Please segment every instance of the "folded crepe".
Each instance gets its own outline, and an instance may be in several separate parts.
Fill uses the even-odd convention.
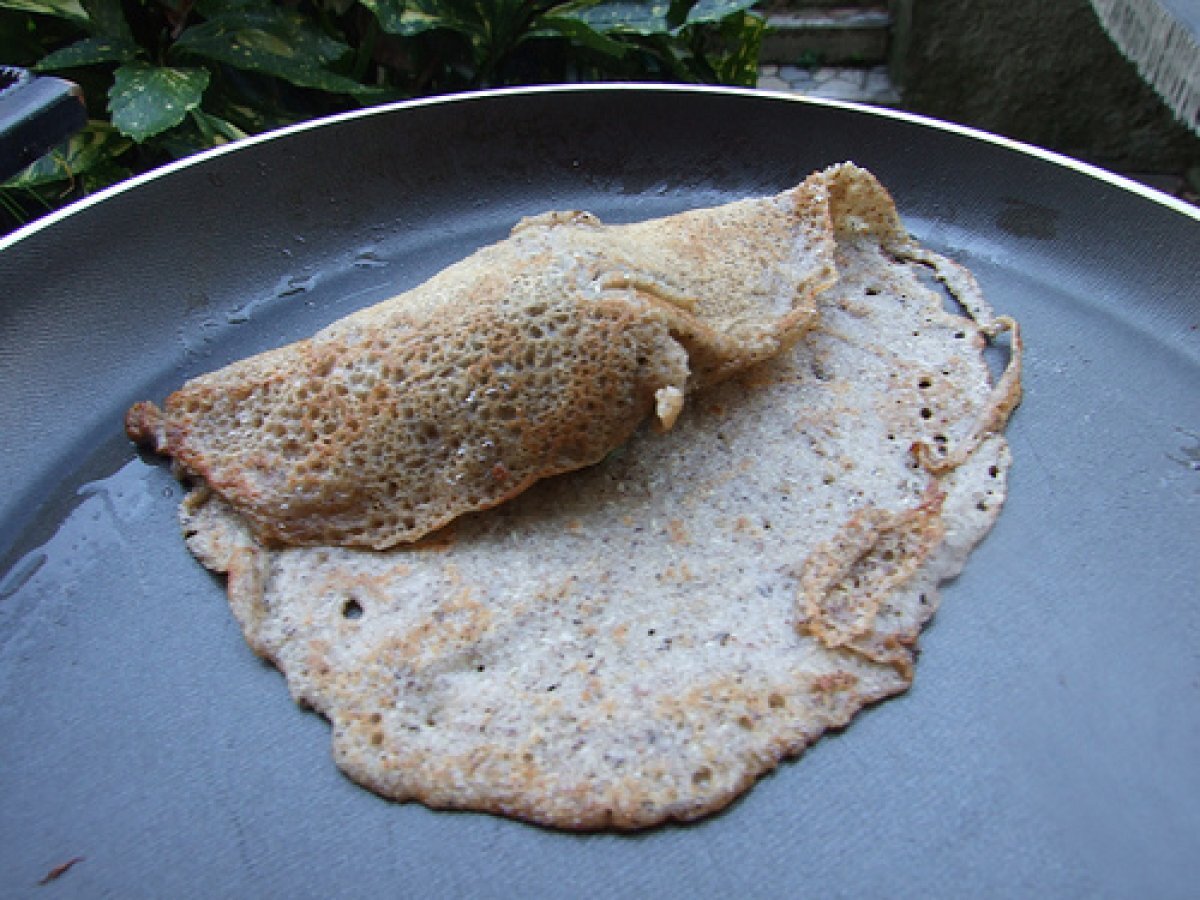
[[[816,296],[834,282],[834,230],[869,227],[881,234],[901,233],[890,199],[870,174],[849,164],[833,167],[774,197],[748,200],[634,224],[608,226],[585,212],[549,213],[520,221],[507,239],[477,252],[406,293],[342,319],[312,337],[191,380],[158,408],[147,402],[133,406],[125,420],[130,437],[172,457],[242,515],[258,539],[275,545],[334,545],[383,549],[420,538],[465,512],[491,507],[517,495],[539,479],[596,463],[625,442],[643,420],[654,415],[662,429],[670,429],[689,394],[779,353],[813,324]]]
[[[1013,322],[994,315],[969,272],[907,238],[885,193],[862,171],[842,165],[774,199],[668,220],[665,233],[635,225],[606,230],[577,215],[519,227],[513,241],[535,245],[544,261],[578,253],[585,272],[608,272],[621,259],[624,284],[593,287],[594,273],[566,294],[578,303],[619,302],[624,326],[666,329],[688,358],[680,381],[649,379],[639,403],[647,416],[657,391],[726,379],[694,397],[667,435],[646,427],[597,465],[544,480],[500,507],[462,517],[425,540],[381,551],[333,545],[281,546],[212,475],[187,496],[180,516],[190,550],[210,570],[227,575],[228,601],[251,649],[280,668],[295,700],[331,722],[334,761],[350,778],[389,799],[497,813],[567,829],[634,828],[703,816],[725,806],[764,774],[866,705],[906,689],[913,677],[918,635],[938,605],[938,583],[956,573],[1001,511],[1011,457],[1002,430],[1020,395],[1020,340]],[[281,360],[326,342],[350,348],[361,333],[382,341],[380,322],[420,319],[405,302],[354,316]],[[157,421],[182,457],[186,438],[186,398]],[[550,356],[581,382],[610,385],[594,356],[580,369],[560,351]],[[993,376],[984,350],[1008,331],[1008,367]],[[232,370],[259,374],[253,385],[272,383],[271,355]],[[704,255],[720,290],[699,271],[667,264]],[[436,418],[441,436],[471,434],[471,424]],[[531,407],[557,388],[530,375]],[[802,204],[815,218],[794,230],[783,225]],[[420,296],[445,297],[462,275],[447,275],[444,287]],[[370,383],[387,385],[381,350]],[[351,391],[359,364],[334,382]],[[761,355],[771,358],[730,378],[730,372]],[[200,455],[184,457],[189,466],[214,468]],[[502,262],[511,251],[492,248],[483,255]],[[723,261],[759,260],[735,272]],[[761,226],[767,247],[751,248]],[[551,278],[530,270],[526,284]],[[500,383],[472,375],[484,390]]]
[[[153,439],[200,479],[180,511],[188,547],[205,566],[226,576],[230,606],[252,650],[281,669],[295,700],[329,718],[337,767],[383,797],[513,816],[559,828],[638,828],[718,811],[781,761],[912,681],[919,632],[937,608],[939,582],[955,574],[1001,512],[1011,457],[1002,429],[1020,396],[1020,341],[1013,322],[994,314],[968,271],[908,239],[885,192],[861,169],[840,165],[779,196],[632,226],[605,228],[583,213],[542,217],[410,294],[342,321],[312,339],[196,380],[157,410],[134,408],[130,431]],[[433,536],[380,551],[337,544],[381,546],[413,537],[460,511],[497,503],[538,477],[606,455],[601,463],[541,482],[498,508],[463,516]],[[1009,362],[993,374],[984,350],[1008,330]],[[670,433],[635,426],[655,414]],[[708,384],[680,413],[679,399]]]

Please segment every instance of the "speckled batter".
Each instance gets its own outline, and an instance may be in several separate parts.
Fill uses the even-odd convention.
[[[842,197],[857,194],[886,206],[886,196],[869,174],[850,165],[815,174],[793,190],[639,223],[609,226],[585,212],[550,213],[521,220],[506,240],[484,248],[409,291],[340,320],[307,340],[266,352],[191,380],[168,397],[161,410],[148,401],[134,405],[126,419],[130,435],[174,460],[237,509],[261,541],[280,545],[333,545],[381,549],[416,540],[462,514],[506,502],[539,479],[599,462],[650,416],[669,430],[689,394],[768,358],[798,338],[815,320],[815,297],[835,280],[832,231],[844,218]]]
[[[385,796],[439,807],[484,810],[569,829],[633,828],[702,816],[726,805],[762,775],[868,704],[904,690],[911,682],[918,633],[937,607],[937,584],[957,571],[1000,512],[1011,457],[1001,429],[1019,397],[1019,339],[1010,320],[995,319],[968,272],[920,248],[893,227],[894,210],[847,200],[835,235],[838,281],[819,299],[817,324],[803,340],[773,359],[693,396],[667,435],[644,429],[598,465],[546,480],[498,508],[465,516],[421,542],[382,552],[333,547],[266,548],[225,501],[202,487],[186,500],[182,519],[191,549],[209,568],[229,574],[229,600],[252,649],[280,667],[296,700],[330,719],[335,761],[352,779]],[[1005,330],[1011,359],[1001,377],[991,375],[982,350]],[[947,312],[945,284],[962,306]]]

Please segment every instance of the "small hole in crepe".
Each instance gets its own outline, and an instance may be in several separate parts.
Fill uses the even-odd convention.
[[[342,607],[342,615],[345,619],[352,620],[356,620],[362,617],[364,611],[361,605],[353,598],[346,600]]]

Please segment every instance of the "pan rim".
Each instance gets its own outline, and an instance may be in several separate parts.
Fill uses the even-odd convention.
[[[556,84],[485,89],[397,101],[312,119],[264,132],[183,158],[117,183],[37,219],[0,238],[0,252],[98,204],[159,179],[219,157],[307,131],[349,121],[427,107],[529,95],[622,92],[738,96],[832,108],[924,126],[950,134],[973,139],[1049,162],[1137,195],[1200,222],[1200,209],[1138,181],[1059,152],[974,127],[917,113],[866,104],[755,88],[649,82],[599,82],[579,84]]]
[[[747,883],[784,894],[800,883],[818,892],[939,896],[956,879],[999,897],[1032,883],[1070,895],[1107,883],[1115,894],[1140,884],[1180,896],[1200,865],[1181,837],[1200,827],[1185,798],[1200,795],[1200,774],[1183,751],[1200,720],[1181,694],[1200,674],[1186,638],[1200,630],[1200,608],[1173,602],[1189,595],[1182,536],[1194,532],[1200,506],[1190,506],[1192,435],[1178,430],[1200,399],[1193,282],[1196,223],[1060,166],[920,125],[818,105],[700,93],[557,93],[419,109],[308,132],[183,171],[65,221],[0,256],[0,275],[32,285],[12,297],[14,332],[0,356],[20,404],[2,445],[14,446],[12,532],[32,582],[0,604],[4,679],[12,764],[0,768],[10,793],[12,881],[30,886],[64,858],[88,856],[58,887],[68,892],[245,893],[268,886],[329,895],[350,884],[450,895],[489,885],[491,893],[699,893]],[[184,376],[312,332],[301,320],[310,297],[358,308],[394,276],[414,280],[505,232],[519,214],[578,205],[623,221],[784,188],[816,166],[857,155],[895,191],[916,239],[977,273],[990,303],[1019,320],[1028,339],[1027,398],[1009,433],[1016,458],[1010,506],[956,583],[948,587],[912,692],[882,706],[760,785],[724,816],[627,840],[615,835],[566,836],[476,814],[442,814],[380,802],[343,779],[330,760],[327,725],[290,704],[280,677],[245,648],[220,587],[183,550],[176,517],[178,487],[167,468],[137,458],[119,426],[128,402],[165,395]],[[318,274],[313,291],[270,300],[285,276]],[[355,266],[361,250],[373,248],[389,267]],[[35,368],[13,366],[27,346]],[[225,314],[255,314],[227,329]]]

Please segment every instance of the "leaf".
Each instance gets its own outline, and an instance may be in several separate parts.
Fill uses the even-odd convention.
[[[294,116],[273,108],[266,100],[257,99],[253,102],[237,102],[227,97],[221,97],[225,102],[214,110],[216,114],[236,128],[246,134],[258,133],[280,127],[296,120]]]
[[[220,117],[207,113],[200,109],[193,109],[190,114],[199,129],[211,142],[212,146],[220,145],[245,138],[247,134],[232,123]]]
[[[0,0],[0,8],[9,9],[15,11],[49,16],[67,20],[82,26],[86,26],[88,22],[88,15],[78,0]]]
[[[61,182],[70,182],[91,172],[105,171],[115,164],[115,159],[132,147],[133,142],[122,135],[108,123],[93,120],[67,141],[3,183],[4,188],[29,190],[46,185]]]
[[[417,7],[402,0],[361,0],[361,4],[373,13],[384,32],[401,36],[413,36],[434,29],[445,26],[445,21],[437,14]]]
[[[248,10],[264,11],[273,5],[269,0],[197,0],[193,5],[193,10],[205,19],[211,19],[233,12]]]
[[[748,12],[759,0],[699,0],[688,13],[685,21],[686,25],[708,24],[721,22],[734,15]]]
[[[176,159],[181,158],[246,137],[245,132],[226,120],[196,108],[190,112],[187,119],[178,126],[157,137],[155,141],[155,148]]]
[[[362,4],[375,14],[383,31],[400,36],[410,37],[439,29],[454,31],[474,40],[482,39],[489,33],[497,30],[496,25],[506,18],[526,12],[522,0],[490,0],[486,3],[469,0],[362,0]]]
[[[279,8],[244,9],[222,14],[185,30],[173,46],[173,52],[201,57],[245,70],[275,76],[298,86],[370,97],[379,91],[328,69],[326,65],[340,59],[351,50],[347,45],[328,36],[299,14]]]
[[[130,177],[133,173],[130,168],[119,163],[111,157],[105,157],[81,175],[79,181],[83,194],[90,194]]]
[[[725,20],[721,26],[721,34],[730,50],[712,62],[718,81],[727,84],[754,87],[757,83],[761,45],[767,27],[765,20],[760,16],[744,12],[740,17],[736,16]]]
[[[602,0],[598,2],[585,1],[569,3],[553,8],[551,14],[557,17],[569,17],[603,34],[618,33],[647,36],[669,34],[671,30],[669,19],[671,4],[665,0],[652,0],[646,3],[635,0]]]
[[[134,41],[132,33],[124,14],[120,0],[82,0],[82,4],[87,13],[90,24],[89,30],[96,36],[107,37],[130,42]]]
[[[539,27],[529,35],[534,37],[549,36],[558,36],[566,38],[578,45],[616,58],[623,57],[631,48],[626,44],[611,38],[587,24],[571,17],[561,17],[553,15],[545,15],[538,20]]]
[[[137,57],[139,50],[136,44],[119,39],[97,37],[83,39],[51,53],[39,61],[34,68],[38,71],[51,71],[111,62],[130,62]]]
[[[351,49],[345,44],[328,36],[303,15],[278,7],[237,8],[211,16],[207,21],[188,27],[180,36],[175,46],[203,56],[233,42],[251,52],[293,61],[304,60],[325,64],[338,60]]]
[[[189,111],[198,107],[203,93],[209,82],[210,73],[205,69],[163,67],[134,62],[120,66],[115,73],[113,86],[109,93],[109,108],[114,126],[139,143],[176,125],[183,120]]]

